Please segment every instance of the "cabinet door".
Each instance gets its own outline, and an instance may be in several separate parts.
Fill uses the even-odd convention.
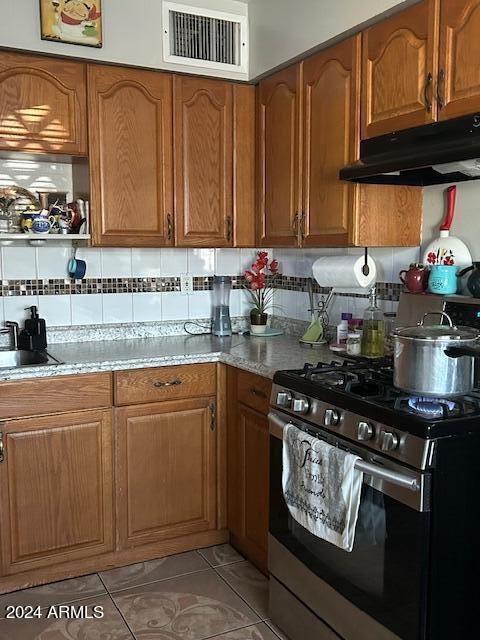
[[[269,505],[269,428],[268,417],[240,403],[237,406],[237,422],[229,426],[229,528],[232,534],[232,540],[248,558],[264,571],[267,567],[267,552]]]
[[[7,422],[1,426],[6,456],[0,468],[3,568],[6,574],[14,573],[93,556],[113,550],[113,521],[112,452],[111,410],[81,412]]]
[[[91,65],[88,69],[89,104],[90,160],[93,240],[96,246],[156,247],[173,244],[172,105],[172,77],[168,74],[109,66]]]
[[[167,402],[117,409],[117,435],[116,454],[118,531],[120,548],[125,548],[214,529],[216,525],[216,449],[215,398],[203,398],[191,400]]]
[[[263,246],[297,246],[300,240],[298,218],[301,212],[301,159],[300,155],[301,117],[301,87],[302,65],[294,65],[261,81],[258,90],[258,210],[260,226],[260,241]]]
[[[447,119],[472,113],[480,110],[480,0],[442,0],[441,9],[440,40],[440,66],[438,79],[439,119]]]
[[[178,246],[213,247],[233,246],[233,116],[232,83],[211,80],[200,77],[176,76],[174,81],[175,181],[176,242]]]
[[[0,149],[13,151],[40,152],[55,154],[85,155],[87,151],[86,114],[86,91],[85,64],[59,59],[2,51],[0,55]]]
[[[434,85],[436,80],[438,41],[438,0],[426,0],[369,28],[363,34],[362,138],[367,138],[432,122],[436,119],[436,102],[434,98]]]
[[[304,64],[304,190],[304,244],[312,246],[348,245],[355,204],[355,185],[338,179],[339,170],[356,159],[359,136],[359,123],[357,115],[360,107],[360,36],[358,35],[307,60]]]

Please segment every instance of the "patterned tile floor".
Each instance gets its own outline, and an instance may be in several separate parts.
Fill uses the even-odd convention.
[[[267,606],[267,579],[229,545],[222,545],[137,564],[79,578],[67,580],[0,596],[0,640],[204,640],[212,638],[216,640],[276,640],[285,638],[268,619]],[[6,619],[7,606],[27,607],[39,607],[40,616],[32,619]],[[58,606],[69,604],[84,616],[77,619],[54,617],[62,611]],[[103,607],[103,618],[86,618],[85,613],[92,615],[95,607]]]

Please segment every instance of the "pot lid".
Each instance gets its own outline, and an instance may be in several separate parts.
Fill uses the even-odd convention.
[[[466,340],[471,341],[477,339],[480,334],[478,330],[468,327],[462,327],[439,325],[426,326],[421,324],[414,327],[401,328],[395,331],[395,335],[406,338],[421,340],[434,341],[438,340],[447,341],[453,341]]]

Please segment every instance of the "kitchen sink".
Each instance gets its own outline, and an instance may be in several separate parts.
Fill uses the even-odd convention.
[[[33,366],[39,366],[59,364],[57,360],[45,352],[30,351],[24,350],[0,350],[0,368],[19,368]]]

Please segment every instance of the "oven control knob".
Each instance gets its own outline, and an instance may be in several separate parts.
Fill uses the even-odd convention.
[[[335,409],[326,409],[324,416],[324,426],[338,426],[340,422],[341,416],[339,411]]]
[[[292,404],[292,408],[295,413],[305,414],[309,411],[310,405],[310,403],[308,399],[303,397],[298,397],[300,398],[294,398]]]
[[[285,391],[281,391],[277,393],[276,402],[277,405],[283,407],[289,407],[291,404],[292,400],[292,396],[289,392]]]
[[[397,434],[392,432],[383,431],[381,434],[381,449],[384,451],[392,451],[396,449],[399,444],[399,439]]]
[[[365,441],[370,440],[374,437],[375,433],[374,427],[370,422],[360,421],[357,426],[357,440],[361,441]]]

